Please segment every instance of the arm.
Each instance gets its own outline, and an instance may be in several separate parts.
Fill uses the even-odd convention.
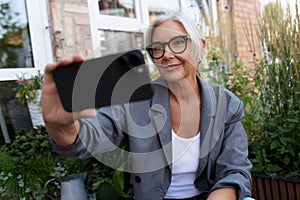
[[[216,161],[215,177],[216,183],[211,190],[211,194],[217,195],[221,191],[217,191],[220,189],[227,188],[235,188],[238,199],[251,196],[251,170],[252,166],[248,158],[248,144],[247,135],[244,129],[242,124],[242,120],[244,113],[242,102],[236,97],[232,93],[228,92],[227,95],[227,106],[225,124],[224,130],[224,134],[220,153]]]
[[[237,198],[237,191],[235,189],[229,188],[223,188],[215,190],[209,195],[210,196],[206,199],[209,200],[236,200]]]
[[[62,106],[56,87],[53,77],[52,73],[56,68],[65,66],[73,62],[77,62],[82,61],[82,56],[74,56],[73,59],[65,59],[59,62],[54,64],[50,64],[46,66],[44,74],[44,79],[42,89],[42,96],[41,100],[42,112],[45,123],[46,128],[48,132],[56,144],[63,146],[67,146],[73,144],[77,137],[80,127],[78,119],[86,117],[91,117],[95,116],[95,110],[86,110],[74,113],[70,113],[65,111]]]

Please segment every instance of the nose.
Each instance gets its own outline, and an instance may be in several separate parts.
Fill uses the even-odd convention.
[[[174,55],[172,51],[170,49],[168,45],[166,45],[163,58],[166,58],[172,56],[173,58]]]

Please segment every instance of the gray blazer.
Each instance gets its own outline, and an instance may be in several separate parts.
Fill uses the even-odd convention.
[[[154,94],[152,98],[148,100],[127,104],[101,108],[97,114],[97,118],[81,119],[81,129],[78,137],[75,143],[69,146],[65,147],[58,146],[52,141],[55,150],[62,155],[73,158],[84,158],[92,155],[111,167],[118,168],[131,173],[131,181],[134,191],[135,199],[142,200],[162,200],[167,192],[171,179],[172,159],[171,122],[168,87],[163,79],[158,79],[154,84]],[[244,114],[242,102],[231,92],[219,86],[211,84],[197,78],[201,88],[202,107],[201,107],[200,154],[197,176],[194,182],[195,186],[199,189],[204,200],[214,189],[228,187],[237,188],[239,200],[247,197],[251,197],[251,170],[252,166],[248,158],[248,153],[247,136],[241,122],[242,118]],[[115,150],[120,157],[126,157],[125,161],[131,160],[129,162],[116,162],[110,162],[111,158],[107,159],[102,152],[112,151]],[[124,141],[128,141],[130,152],[121,150],[118,146]]]

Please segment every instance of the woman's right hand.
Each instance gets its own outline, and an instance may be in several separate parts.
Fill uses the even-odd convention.
[[[79,123],[77,119],[87,117],[96,117],[96,109],[89,109],[78,112],[71,113],[64,110],[54,81],[53,75],[53,71],[57,68],[66,66],[74,62],[79,62],[83,60],[82,56],[77,55],[70,59],[64,59],[59,62],[52,64],[48,64],[45,69],[44,75],[44,79],[42,87],[42,95],[41,102],[42,112],[46,127],[49,133],[57,144],[64,145],[68,145],[74,142],[77,136],[79,128]]]

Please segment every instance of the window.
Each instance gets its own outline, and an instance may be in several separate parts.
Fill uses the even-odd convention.
[[[18,78],[17,75],[26,74],[29,76],[32,74],[36,74],[38,70],[42,71],[47,63],[53,62],[53,57],[49,24],[47,0],[1,0],[0,3],[0,144],[5,142],[9,143],[11,135],[15,131],[28,129],[32,126],[26,105],[20,103],[15,97],[15,92],[13,89],[15,85],[15,80]]]
[[[50,32],[47,28],[48,24],[47,7],[47,0],[2,0],[0,4],[1,8],[0,15],[0,43],[1,47],[0,54],[0,81],[14,80],[17,79],[17,74],[26,73],[33,74],[40,70],[42,71],[47,63],[53,62],[50,37]]]
[[[99,0],[98,3],[100,14],[116,16],[127,17],[132,18],[136,18],[135,9],[135,5],[134,0]]]
[[[168,1],[154,0],[150,0],[148,4],[149,16],[149,21],[151,22],[158,16],[162,14],[173,12],[180,9],[180,1],[178,0]]]
[[[101,55],[113,54],[118,52],[123,51],[134,48],[143,48],[143,43],[144,45],[143,38],[144,40],[143,35],[142,33],[134,32],[119,31],[105,30],[99,30],[101,43]]]
[[[98,0],[96,5],[94,0],[88,0],[89,13],[91,21],[92,38],[94,50],[94,56],[97,57],[111,52],[112,48],[118,48],[115,46],[107,49],[106,44],[109,41],[106,41],[108,35],[111,35],[112,33],[117,34],[113,37],[125,37],[130,38],[131,43],[132,47],[143,47],[143,40],[140,38],[144,38],[143,34],[151,21],[157,16],[164,13],[168,12],[172,12],[180,9],[180,0],[160,1],[162,0]],[[122,40],[116,45],[120,47],[123,43],[123,45],[128,46]],[[132,39],[133,37],[137,37],[133,40]],[[122,31],[125,34],[121,34]],[[138,39],[141,42],[137,42]],[[112,50],[116,51],[117,49]]]
[[[15,1],[11,1],[3,2],[1,5],[0,15],[2,19],[0,23],[0,42],[2,49],[0,52],[0,68],[24,68],[33,67],[32,49],[29,32],[28,21],[28,17],[26,12],[26,6],[24,1]]]

